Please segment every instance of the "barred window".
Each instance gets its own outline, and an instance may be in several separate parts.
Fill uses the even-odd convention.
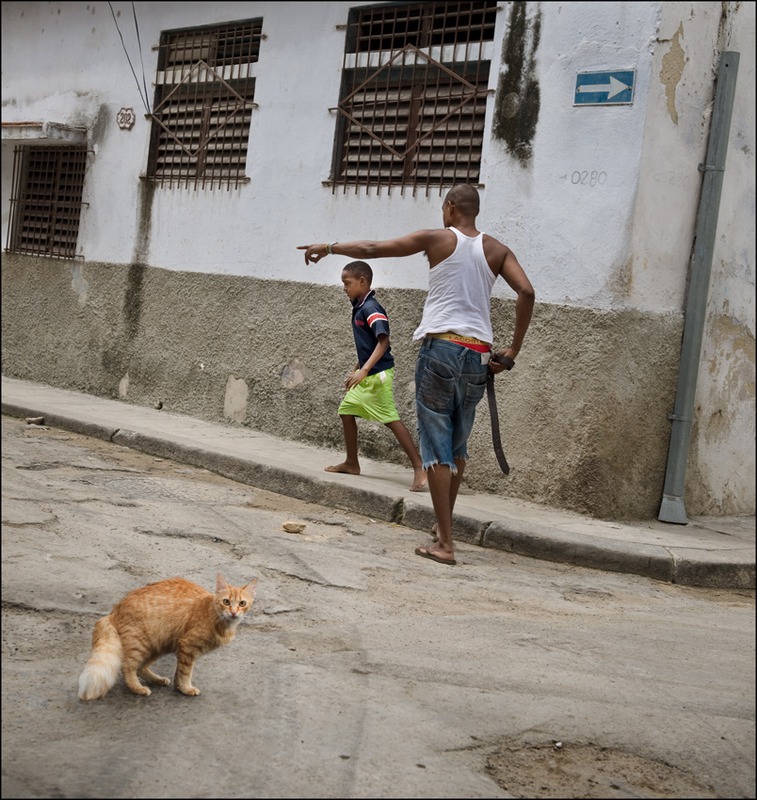
[[[363,7],[352,10],[349,14],[339,107],[335,109],[338,115],[332,176],[332,187],[412,187],[413,191],[463,182],[478,184],[479,178],[491,54],[498,3],[488,2],[426,2]]]
[[[64,146],[20,145],[14,149],[13,173],[10,203],[10,217],[5,251],[11,252],[65,258],[75,258],[80,222],[87,155],[87,145]]]
[[[262,19],[253,19],[217,26],[167,31],[161,33],[147,177],[161,184],[213,188],[218,186],[235,187],[246,181],[246,164],[255,86],[253,66],[258,60],[262,33]]]

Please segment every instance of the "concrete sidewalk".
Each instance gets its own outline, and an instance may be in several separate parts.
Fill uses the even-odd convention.
[[[342,454],[270,436],[239,426],[216,424],[135,405],[2,376],[2,414],[25,418],[43,417],[44,424],[112,442],[160,457],[208,469],[232,480],[318,504],[347,510],[428,532],[435,521],[429,492],[409,492],[412,470],[361,457],[361,476],[326,473],[323,468]],[[631,524],[605,521],[490,494],[475,493],[461,489],[454,519],[456,539],[529,557],[602,570],[628,573],[688,586],[740,589],[755,589],[755,516],[694,518],[685,526],[652,521]]]

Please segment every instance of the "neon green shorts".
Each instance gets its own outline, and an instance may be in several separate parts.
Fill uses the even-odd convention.
[[[339,415],[345,415],[354,416],[386,424],[399,420],[400,418],[394,402],[393,389],[394,367],[375,374],[367,376],[356,386],[347,391],[338,409]]]

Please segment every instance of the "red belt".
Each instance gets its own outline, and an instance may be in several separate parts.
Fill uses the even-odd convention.
[[[491,345],[481,340],[474,337],[460,335],[452,332],[445,332],[443,333],[432,333],[427,335],[431,338],[443,339],[474,350],[478,352],[491,352]]]

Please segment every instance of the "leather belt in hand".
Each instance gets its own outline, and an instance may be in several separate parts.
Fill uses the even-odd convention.
[[[502,446],[500,433],[498,413],[497,409],[494,382],[494,373],[489,369],[487,376],[486,389],[491,421],[492,439],[493,446],[497,460],[502,471],[505,475],[509,474],[510,469]],[[493,354],[490,360],[503,365],[508,371],[514,367],[514,360],[510,357]]]

